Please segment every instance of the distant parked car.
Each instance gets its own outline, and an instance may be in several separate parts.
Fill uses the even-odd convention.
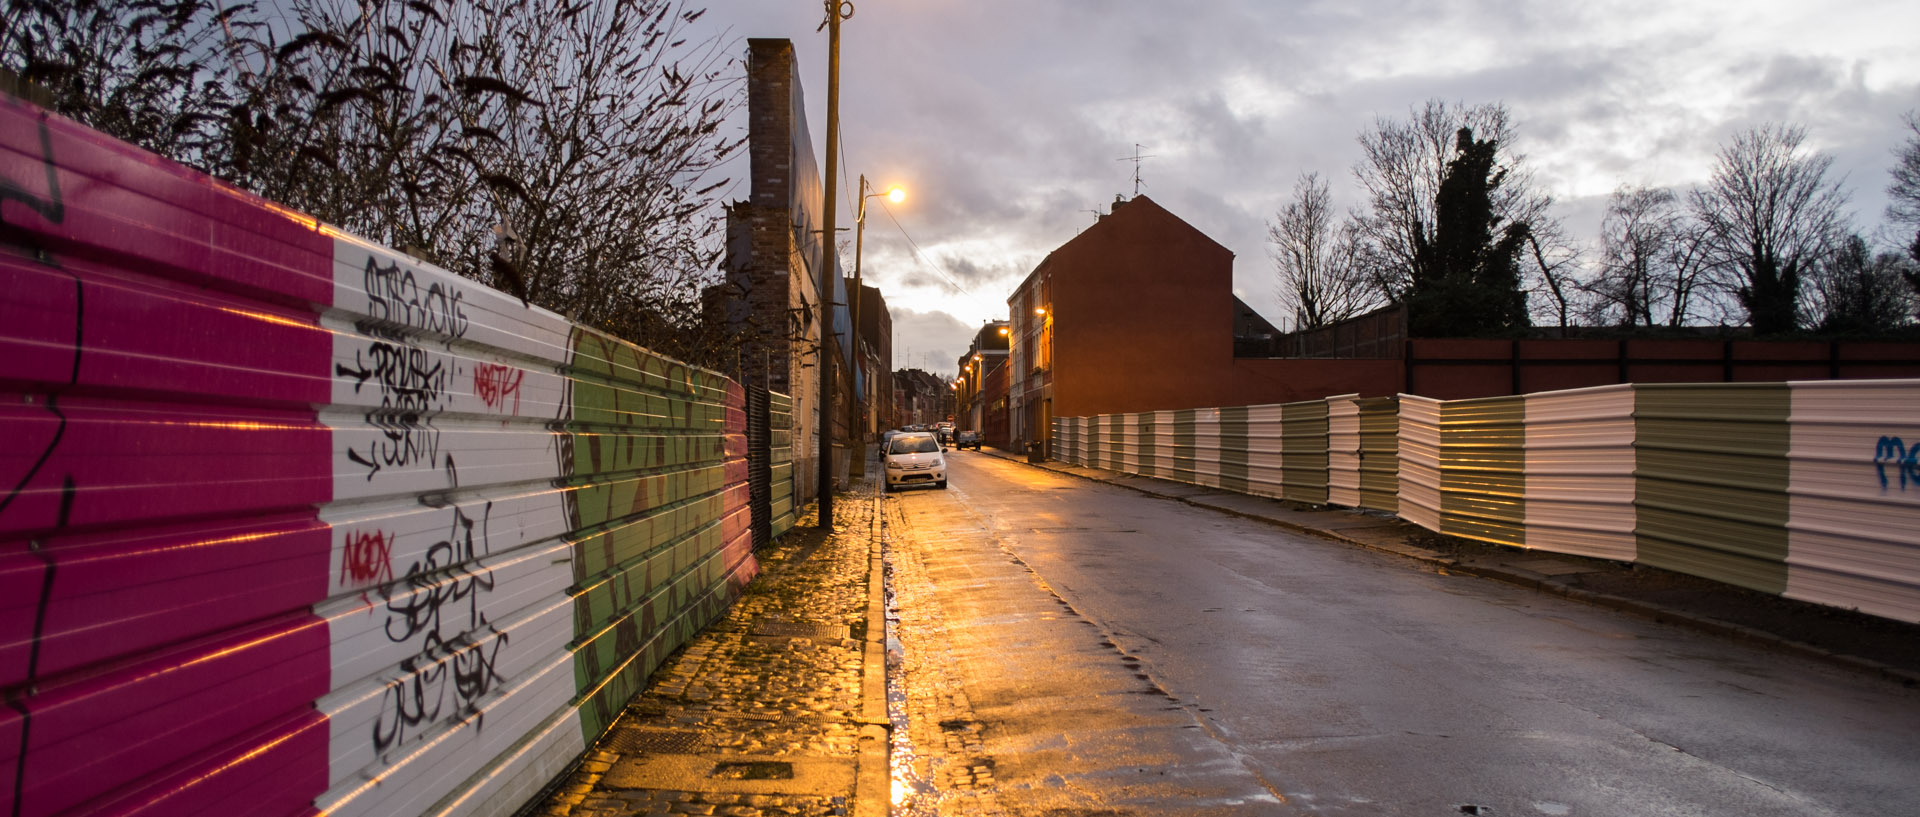
[[[924,432],[901,434],[888,441],[883,455],[885,480],[884,488],[889,491],[913,485],[929,485],[942,489],[947,487],[943,449],[934,434]]]
[[[976,451],[980,451],[981,443],[981,436],[978,430],[966,430],[957,432],[955,440],[955,447],[961,449],[971,448]]]

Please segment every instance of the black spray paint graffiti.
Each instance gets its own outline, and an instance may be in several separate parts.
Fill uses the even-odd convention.
[[[1898,436],[1881,436],[1878,441],[1874,459],[1882,492],[1891,487],[1887,469],[1892,466],[1897,475],[1900,491],[1905,492],[1910,484],[1920,486],[1920,441],[1910,447]]]
[[[380,392],[380,408],[366,413],[366,422],[381,433],[362,449],[349,447],[348,458],[365,469],[369,482],[382,468],[439,467],[440,433],[433,420],[446,406],[454,368],[449,360],[414,343],[412,332],[423,331],[459,338],[470,328],[463,304],[465,295],[450,285],[435,280],[423,287],[413,270],[369,256],[362,279],[368,296],[367,319],[357,323],[355,328],[375,339],[363,351],[357,351],[354,367],[336,363],[336,375],[355,379],[356,394],[372,380]]]
[[[382,265],[378,258],[370,256],[364,268],[363,284],[369,298],[368,315],[376,321],[409,329],[422,330],[452,337],[463,337],[470,325],[464,311],[464,294],[436,280],[422,288],[413,270],[402,268],[398,262]]]
[[[386,635],[393,643],[419,643],[419,652],[400,663],[401,677],[387,683],[372,735],[375,751],[382,752],[402,742],[409,731],[448,717],[482,726],[483,718],[477,702],[504,681],[497,671],[497,661],[510,636],[492,625],[480,608],[481,597],[496,587],[492,571],[478,566],[478,560],[487,555],[486,538],[492,503],[487,502],[477,523],[459,505],[445,504],[453,516],[447,538],[435,544],[398,579],[379,588],[387,608]],[[457,486],[457,477],[449,460],[448,474]],[[457,620],[464,606],[465,621]]]
[[[380,437],[368,443],[365,451],[349,447],[348,458],[366,469],[368,481],[384,467],[404,467],[417,464],[431,467],[439,465],[439,431],[432,422],[447,401],[451,367],[428,350],[375,340],[364,352],[357,352],[354,368],[336,363],[336,375],[354,378],[356,394],[371,379],[380,390],[381,406],[365,415],[367,423],[382,432]]]

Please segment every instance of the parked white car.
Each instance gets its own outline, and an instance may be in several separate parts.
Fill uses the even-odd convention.
[[[933,433],[920,432],[900,434],[887,441],[883,454],[886,491],[914,485],[930,485],[942,489],[947,487],[943,448]]]

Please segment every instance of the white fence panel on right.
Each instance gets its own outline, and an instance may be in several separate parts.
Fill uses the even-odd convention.
[[[1825,381],[1792,383],[1787,597],[1836,606],[1909,622],[1920,622],[1920,410],[1920,381]]]

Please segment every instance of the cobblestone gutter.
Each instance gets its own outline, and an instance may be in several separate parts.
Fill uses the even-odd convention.
[[[627,817],[631,815],[886,815],[888,794],[882,568],[876,498],[864,485],[837,508],[842,523],[830,536],[818,530],[810,513],[785,538],[759,551],[763,571],[726,616],[669,661],[628,705],[613,729],[546,800],[529,805],[525,813],[542,817]]]

